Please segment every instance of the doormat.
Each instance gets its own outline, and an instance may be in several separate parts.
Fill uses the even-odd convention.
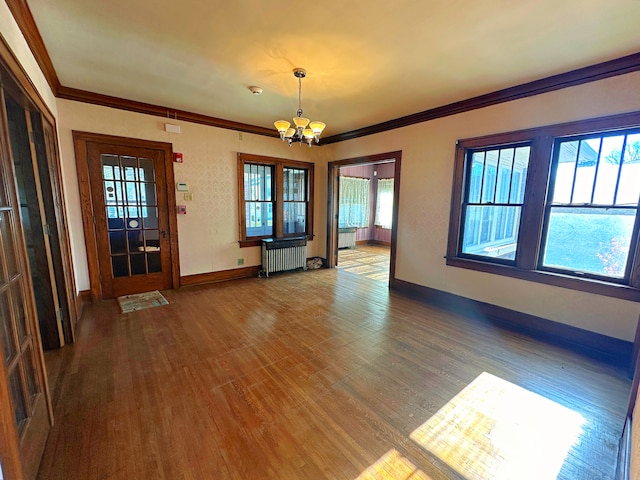
[[[121,309],[122,313],[127,313],[148,308],[166,305],[169,303],[166,299],[158,290],[154,291],[137,294],[121,296],[117,298],[119,304]]]

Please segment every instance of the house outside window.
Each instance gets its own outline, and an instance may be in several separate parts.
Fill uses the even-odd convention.
[[[640,246],[639,242],[640,160],[640,114],[627,114],[458,141],[457,145],[447,259],[448,265],[515,277],[599,294],[640,301]]]
[[[263,238],[278,237],[305,236],[310,240],[313,236],[313,184],[314,164],[305,162],[240,153],[238,153],[238,200],[240,216],[239,227],[239,242],[241,246],[257,246]]]

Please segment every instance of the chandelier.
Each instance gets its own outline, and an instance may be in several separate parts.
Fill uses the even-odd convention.
[[[306,70],[302,68],[295,68],[293,71],[294,76],[298,78],[299,88],[298,109],[296,115],[293,119],[296,128],[291,128],[291,123],[285,120],[277,120],[274,124],[280,135],[281,141],[287,141],[290,147],[293,142],[306,143],[311,147],[314,140],[318,144],[320,136],[326,125],[322,122],[318,121],[311,121],[307,118],[303,117],[303,111],[301,105],[301,80],[306,77]]]

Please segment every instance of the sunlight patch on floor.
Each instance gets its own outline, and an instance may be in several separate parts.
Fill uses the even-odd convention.
[[[359,475],[355,480],[431,480],[431,478],[418,468],[405,457],[400,454],[397,450],[393,449],[385,454],[372,465]]]
[[[487,373],[484,372],[409,436],[420,446],[446,463],[467,480],[499,480],[524,479],[539,480],[556,479],[571,447],[578,441],[585,421],[580,414],[539,395]]]

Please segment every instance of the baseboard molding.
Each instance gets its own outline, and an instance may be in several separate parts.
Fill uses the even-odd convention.
[[[619,446],[615,476],[615,480],[630,480],[630,467],[632,451],[632,427],[633,425],[631,417],[628,416],[625,422],[622,435],[619,442]]]
[[[253,266],[207,273],[184,276],[180,277],[180,286],[184,286],[204,284],[251,277],[257,277],[261,269],[260,265]]]
[[[85,305],[91,303],[92,303],[92,298],[90,290],[83,290],[78,292],[76,298],[76,308],[78,315],[76,320],[76,324],[81,321]]]
[[[374,240],[369,240],[368,243],[370,245],[379,246],[383,246],[390,247],[391,243],[391,242],[384,241],[378,240],[372,239]]]
[[[391,279],[390,288],[398,293],[459,313],[465,314],[472,318],[480,320],[487,320],[502,327],[519,332],[544,341],[572,349],[593,358],[624,368],[628,368],[632,357],[633,343],[517,311],[464,297],[454,294],[396,279]]]
[[[388,242],[377,240],[372,239],[368,240],[356,240],[356,245],[369,245],[386,246],[390,246],[391,244],[392,243]]]

